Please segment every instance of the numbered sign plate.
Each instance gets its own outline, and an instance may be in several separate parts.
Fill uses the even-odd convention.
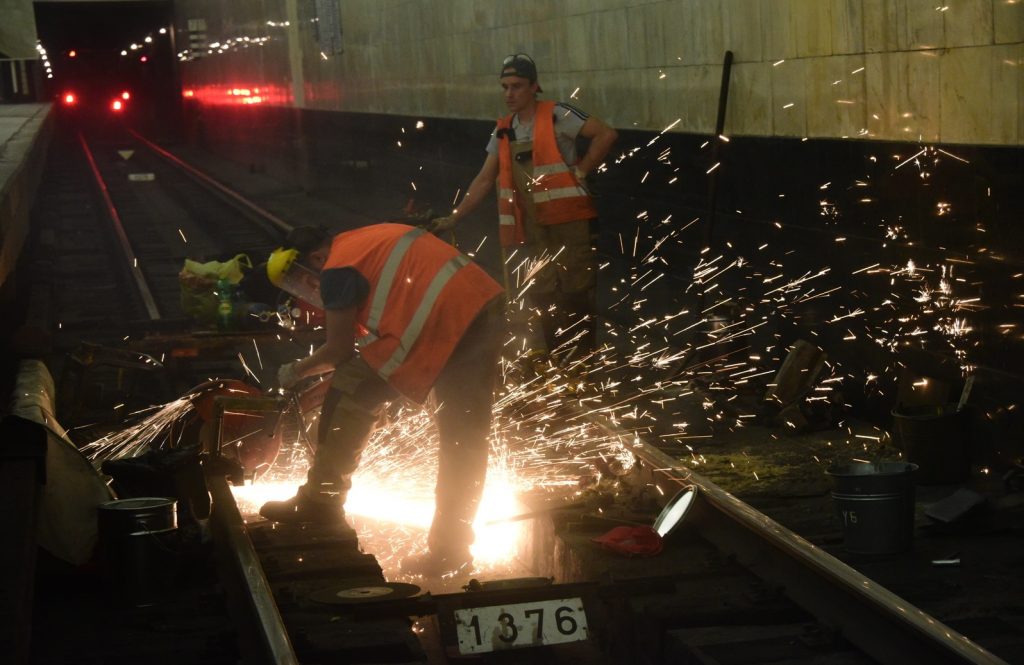
[[[589,636],[586,616],[581,598],[568,598],[489,607],[462,609],[454,611],[459,650],[460,654],[473,654],[508,649],[538,646],[586,640]]]

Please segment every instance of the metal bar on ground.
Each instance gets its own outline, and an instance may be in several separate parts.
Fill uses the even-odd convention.
[[[669,500],[683,486],[696,485],[699,493],[686,521],[696,521],[701,536],[764,580],[780,585],[792,600],[828,625],[837,629],[845,639],[881,663],[901,664],[911,662],[1006,665],[1004,661],[969,639],[738,499],[653,446],[640,441],[628,447],[645,466],[644,471]],[[579,415],[615,437],[624,435],[595,414],[585,414],[581,411]],[[843,602],[837,603],[835,589],[842,592]]]
[[[295,665],[299,663],[258,556],[246,532],[245,527],[226,478],[220,475],[210,474],[207,479],[213,502],[213,511],[211,519],[218,533],[213,541],[222,547],[221,553],[240,575],[242,586],[233,599],[243,610],[251,612],[256,620],[261,661],[278,665]],[[240,639],[243,650],[248,646],[244,634]],[[225,585],[230,593],[233,585]]]
[[[153,143],[133,130],[129,129],[130,134],[153,151],[184,170],[208,186],[216,190],[242,207],[258,215],[285,232],[290,232],[295,227],[288,223],[239,194],[176,156],[168,151]]]
[[[110,196],[109,192],[83,134],[79,132],[78,137],[112,221],[124,255],[128,263],[128,267],[151,320],[159,320],[161,316],[153,295],[138,263],[137,257],[130,243],[125,231],[120,217]]]

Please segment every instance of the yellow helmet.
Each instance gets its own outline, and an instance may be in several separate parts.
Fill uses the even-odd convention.
[[[272,252],[267,262],[267,275],[272,284],[280,288],[284,282],[286,275],[299,255],[298,250],[281,247]]]

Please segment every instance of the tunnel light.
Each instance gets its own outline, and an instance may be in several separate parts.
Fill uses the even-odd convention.
[[[78,55],[77,54],[76,50],[71,50],[67,53],[70,58],[74,58]]]
[[[126,50],[122,50],[120,53],[121,56],[126,56],[128,53],[128,51]]]
[[[159,34],[163,35],[167,33],[167,29],[163,27],[162,26],[159,30]]]

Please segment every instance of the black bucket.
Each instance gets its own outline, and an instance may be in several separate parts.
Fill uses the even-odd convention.
[[[176,501],[170,498],[156,497],[143,497],[105,502],[98,507],[98,526],[101,563],[104,576],[112,588],[123,600],[136,605],[154,604],[170,589],[176,572],[178,543]]]
[[[838,519],[843,526],[845,549],[851,553],[869,555],[893,554],[910,549],[913,540],[915,497],[913,475],[917,468],[915,464],[900,462],[881,462],[877,463],[853,463],[831,467],[827,472],[833,478],[834,486],[832,497]]]
[[[941,406],[925,406],[899,407],[892,412],[894,427],[894,438],[908,461],[918,465],[919,469],[916,479],[917,484],[953,484],[963,481],[970,473],[969,443],[970,433],[970,422],[967,411],[958,409],[957,405]]]

